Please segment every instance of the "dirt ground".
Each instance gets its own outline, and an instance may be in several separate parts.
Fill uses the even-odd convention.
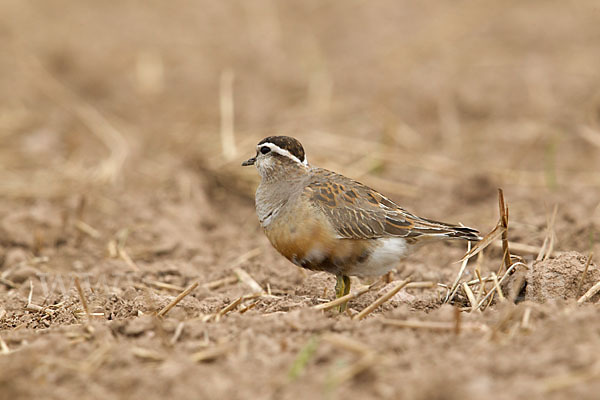
[[[597,262],[588,263],[590,252],[600,255],[600,13],[596,1],[359,1],[59,1],[0,0],[0,349],[0,399],[70,398],[383,399],[596,399],[600,390],[600,326],[598,295],[576,303],[600,278]],[[473,311],[463,285],[446,305],[444,299],[457,276],[465,243],[433,244],[399,263],[392,280],[351,301],[346,315],[313,308],[333,299],[333,276],[301,270],[277,254],[260,231],[252,197],[259,178],[254,169],[240,167],[262,137],[274,134],[295,135],[305,146],[310,163],[341,172],[374,187],[418,215],[492,231],[498,220],[497,188],[502,187],[508,204],[511,252],[523,261],[501,284],[504,301],[497,292],[482,311]],[[493,276],[503,264],[499,239],[468,263],[460,283]],[[431,282],[423,288],[405,288],[362,320],[354,317],[408,275],[415,282]],[[469,284],[478,302],[495,288],[493,281],[482,284]],[[164,315],[156,315],[188,286],[199,285]],[[355,291],[373,282],[355,280]]]

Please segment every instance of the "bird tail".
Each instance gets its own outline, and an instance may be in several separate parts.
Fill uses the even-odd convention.
[[[478,231],[472,228],[461,226],[452,227],[447,233],[443,234],[450,238],[461,239],[471,241],[479,241],[483,238],[480,236]]]
[[[453,239],[458,239],[470,241],[480,241],[482,238],[477,230],[461,225],[449,224],[437,221],[421,218],[419,218],[411,232],[412,235],[416,236],[420,236],[423,238],[427,237],[433,239],[437,238],[440,239],[448,238]]]

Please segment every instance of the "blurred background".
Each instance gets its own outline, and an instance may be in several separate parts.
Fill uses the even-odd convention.
[[[567,4],[557,1],[508,2],[446,1],[402,2],[271,1],[233,2],[187,1],[28,2],[3,0],[0,18],[0,129],[2,174],[0,186],[3,194],[15,197],[57,197],[76,187],[99,183],[126,184],[136,173],[164,180],[177,179],[178,169],[199,166],[210,174],[225,175],[225,181],[252,180],[255,173],[236,168],[253,152],[255,143],[265,135],[282,134],[297,136],[305,145],[310,162],[361,179],[419,213],[442,219],[448,214],[466,223],[494,221],[496,187],[505,187],[513,219],[524,222],[544,221],[553,203],[559,202],[562,215],[572,214],[579,228],[599,219],[600,115],[600,12],[594,0]],[[251,184],[236,188],[251,194]]]
[[[337,350],[323,350],[305,378],[290,382],[287,372],[314,332],[327,332],[334,326],[396,359],[379,370],[379,380],[361,375],[343,394],[349,397],[461,398],[468,385],[474,397],[518,398],[512,390],[530,395],[532,380],[568,372],[566,359],[579,377],[588,377],[578,369],[590,363],[598,344],[578,345],[597,338],[592,307],[574,313],[534,304],[533,324],[546,324],[532,336],[527,329],[510,352],[478,337],[385,330],[376,321],[359,324],[311,311],[312,304],[331,296],[332,276],[302,272],[275,253],[259,229],[252,197],[259,178],[254,168],[241,168],[261,138],[277,134],[295,136],[303,143],[311,164],[335,170],[374,187],[419,216],[471,226],[487,233],[498,221],[497,188],[503,188],[509,208],[509,236],[515,253],[535,259],[545,239],[558,252],[600,253],[600,7],[598,1],[504,0],[345,1],[59,0],[0,0],[0,330],[12,355],[0,355],[0,384],[8,393],[103,398],[130,392],[132,398],[198,397],[257,398],[298,398],[311,385],[327,399],[332,392],[319,383],[345,362]],[[95,317],[96,336],[83,332],[77,291],[47,296],[36,277],[78,273],[99,280],[116,275],[110,296],[84,288]],[[465,248],[454,244],[414,254],[402,264],[415,280],[452,283]],[[248,290],[231,273],[239,265],[278,297],[258,300],[248,314],[231,313],[218,324],[199,319],[223,309]],[[412,292],[419,297],[393,307],[398,318],[424,317],[433,308],[441,319],[455,315],[432,290]],[[225,287],[197,288],[160,326],[151,316],[189,283],[223,281]],[[222,338],[236,344],[238,350],[212,363],[190,361],[189,354],[218,346]],[[497,271],[502,255],[499,249],[487,251],[483,271]],[[32,302],[53,307],[51,316],[24,309]],[[547,315],[571,316],[569,321],[542,322]],[[492,325],[496,309],[482,316]],[[267,320],[265,315],[287,315]]]
[[[187,190],[200,178],[217,206],[236,194],[250,200],[257,180],[255,171],[238,167],[262,137],[275,134],[295,135],[304,145],[310,162],[364,181],[418,214],[475,225],[485,232],[497,219],[496,187],[505,188],[518,240],[540,244],[553,206],[558,204],[557,245],[586,252],[598,244],[600,168],[600,12],[594,0],[566,4],[559,1],[502,2],[452,1],[394,2],[276,1],[145,1],[2,1],[0,20],[0,158],[0,193],[8,200],[49,200],[100,189],[145,196],[150,188]],[[4,204],[5,212],[16,205],[12,201]]]

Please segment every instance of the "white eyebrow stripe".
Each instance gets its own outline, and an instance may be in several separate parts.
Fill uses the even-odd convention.
[[[287,157],[300,164],[303,164],[304,166],[308,166],[308,162],[307,161],[306,156],[305,156],[303,161],[301,161],[295,156],[285,149],[283,149],[274,143],[266,142],[257,146],[257,151],[260,151],[260,148],[265,146],[270,148],[271,150],[272,151],[283,156]]]

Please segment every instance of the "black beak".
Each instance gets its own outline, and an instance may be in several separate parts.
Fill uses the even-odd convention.
[[[240,165],[244,166],[249,166],[254,165],[255,161],[256,161],[256,157],[253,157],[245,161]]]

